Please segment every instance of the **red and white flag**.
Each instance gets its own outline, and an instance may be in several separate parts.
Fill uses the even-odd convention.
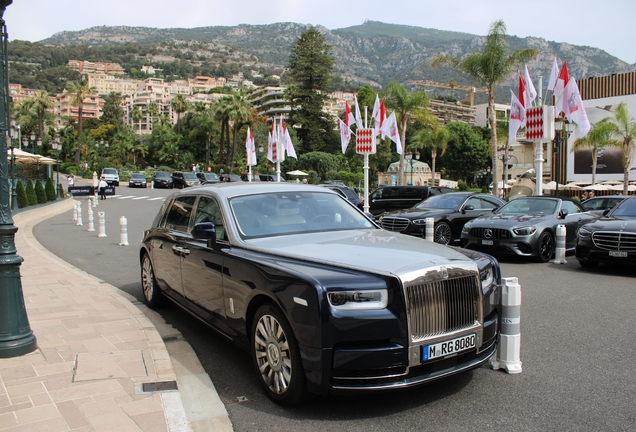
[[[527,65],[525,65],[524,78],[525,84],[525,88],[524,107],[528,108],[532,106],[533,101],[537,98],[537,92],[530,77]]]
[[[566,61],[564,63],[556,82],[554,90],[555,108],[555,116],[559,116],[560,112],[564,112],[564,90],[569,80],[569,74]]]
[[[549,79],[547,90],[554,91],[555,86],[558,78],[559,73],[558,62],[557,64],[557,59],[555,56]]]
[[[351,131],[348,125],[340,119],[338,119],[340,128],[341,145],[343,154],[345,153],[351,138]]]
[[[268,135],[268,153],[267,158],[273,163],[275,163],[277,158],[276,151],[276,146],[277,136],[275,120],[274,118],[272,121],[272,128]]]
[[[284,147],[286,152],[288,156],[293,158],[298,159],[288,130],[285,125],[284,119],[281,114],[281,131],[282,131],[280,140],[283,144],[282,147]]]
[[[514,92],[511,91],[511,106],[509,123],[508,142],[510,144],[516,142],[516,134],[519,128],[524,124],[526,116],[526,110],[520,100],[515,96]]]
[[[381,133],[381,131],[383,124],[386,119],[386,112],[383,99],[381,103],[377,94],[376,95],[376,99],[373,110],[372,115],[374,119],[374,135],[377,136]]]
[[[390,138],[396,145],[396,150],[398,154],[402,154],[402,147],[401,140],[399,134],[395,112],[391,112],[393,113],[382,123],[381,132],[382,136]]]
[[[518,100],[525,109],[527,107],[526,102],[526,92],[525,81],[522,75],[520,73],[519,78],[519,79]]]
[[[355,124],[355,118],[352,112],[348,103],[347,101],[345,104],[345,122],[348,127],[349,127],[354,124]]]
[[[358,129],[362,129],[364,127],[361,115],[359,104],[357,100],[357,95],[354,95],[355,105],[355,123]]]
[[[256,151],[254,139],[252,132],[250,127],[248,127],[246,141],[246,161],[248,166],[253,166],[257,165]]]
[[[580,95],[578,87],[574,78],[571,78],[568,82],[564,90],[563,95],[564,104],[563,105],[563,111],[566,118],[578,125],[577,133],[580,138],[582,138],[587,135],[591,127],[583,102]]]

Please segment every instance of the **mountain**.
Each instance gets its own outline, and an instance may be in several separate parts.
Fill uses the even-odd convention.
[[[347,82],[382,87],[393,79],[407,84],[412,80],[429,80],[445,83],[454,78],[461,84],[477,84],[455,74],[446,68],[430,68],[430,60],[438,54],[459,55],[470,53],[484,44],[484,37],[472,34],[369,21],[360,25],[332,30],[318,26],[332,48],[338,74]],[[132,42],[144,45],[155,45],[159,53],[176,47],[194,53],[195,60],[213,57],[211,52],[221,50],[244,64],[279,69],[285,68],[290,47],[309,25],[288,22],[265,25],[212,26],[188,29],[180,28],[162,29],[142,27],[94,27],[79,31],[58,33],[40,43],[59,46],[80,44],[94,46],[118,45]],[[549,41],[541,38],[508,36],[511,49],[538,48],[541,54],[527,65],[535,82],[541,74],[547,82],[554,57],[567,60],[570,73],[578,79],[636,70],[636,65],[631,65],[597,48]],[[497,93],[497,100],[508,103],[509,95],[506,87],[516,87],[516,77],[512,76]],[[438,90],[426,89],[435,95]]]

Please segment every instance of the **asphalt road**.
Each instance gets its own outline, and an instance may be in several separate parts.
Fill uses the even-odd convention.
[[[315,398],[300,407],[282,408],[271,402],[262,391],[248,355],[173,305],[159,309],[165,319],[179,330],[193,347],[224,401],[236,431],[465,431],[476,430],[535,431],[603,431],[636,431],[636,339],[634,335],[636,303],[636,269],[604,266],[592,271],[580,268],[573,256],[568,256],[566,265],[527,263],[521,260],[501,260],[504,277],[518,277],[522,288],[522,335],[521,346],[522,374],[512,375],[486,367],[422,387],[398,392]],[[118,197],[99,202],[95,210],[95,232],[88,232],[85,199],[83,203],[83,226],[76,226],[71,211],[38,224],[34,230],[36,238],[49,250],[74,265],[141,299],[139,276],[138,246],[144,229],[148,227],[162,203],[162,199],[151,200],[169,195],[170,190],[130,189],[125,186],[117,188]],[[127,217],[129,246],[120,246],[120,216]],[[107,238],[98,238],[97,212],[105,212]]]

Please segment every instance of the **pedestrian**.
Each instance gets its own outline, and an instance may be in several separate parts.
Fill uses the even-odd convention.
[[[99,187],[100,198],[101,200],[105,200],[106,198],[106,188],[108,187],[108,183],[106,182],[105,177],[102,176],[98,187]]]
[[[307,184],[308,182],[306,178],[303,178],[303,184]]]
[[[594,198],[595,196],[595,195],[594,191],[590,191],[588,197],[588,199]]]
[[[71,189],[74,185],[74,176],[72,172],[67,178],[68,184],[68,192],[71,193]]]
[[[581,202],[582,202],[588,199],[588,192],[586,191],[584,191],[581,197]]]

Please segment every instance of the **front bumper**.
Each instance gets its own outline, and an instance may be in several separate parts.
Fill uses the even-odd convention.
[[[461,247],[468,249],[481,251],[493,255],[512,255],[525,257],[536,256],[538,253],[538,240],[535,235],[527,236],[515,236],[509,239],[493,239],[491,240],[462,235],[461,242]]]

